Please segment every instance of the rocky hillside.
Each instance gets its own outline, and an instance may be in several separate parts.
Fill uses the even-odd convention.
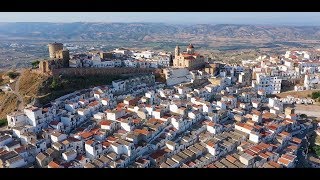
[[[279,41],[308,40],[320,40],[320,27],[286,26],[247,25],[232,25],[228,24],[212,25],[208,24],[188,25],[176,25],[156,23],[0,23],[0,38],[7,39],[35,39],[74,40],[101,40],[134,41],[174,41],[180,41],[193,39],[198,40],[209,41],[213,39],[225,38],[238,39],[259,39]]]

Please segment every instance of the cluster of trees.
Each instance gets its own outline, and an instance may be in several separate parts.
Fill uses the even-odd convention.
[[[52,80],[51,85],[50,83],[50,88],[54,90],[56,90],[60,88],[61,87],[61,83],[59,83],[59,79],[54,77]]]
[[[2,127],[6,125],[7,125],[7,120],[5,119],[0,119],[0,127]]]
[[[316,99],[320,97],[320,91],[316,91],[318,92],[312,92],[311,97],[312,99]]]
[[[34,68],[34,69],[39,67],[39,65],[40,61],[38,60],[34,61],[30,64],[32,64],[32,68]]]
[[[312,149],[319,158],[320,156],[320,146],[316,145],[312,147]]]
[[[41,104],[46,104],[55,99],[66,94],[79,90],[97,86],[110,84],[113,80],[122,79],[126,79],[130,77],[125,77],[118,75],[98,75],[76,76],[62,76],[62,75],[58,77],[54,77],[48,80],[48,81],[40,90],[41,94],[49,94],[45,96],[38,99]]]
[[[305,114],[301,114],[300,117],[303,118],[307,118],[307,115]]]
[[[20,75],[20,73],[16,72],[11,72],[13,71],[9,72],[6,74],[10,77],[8,78],[14,79]]]

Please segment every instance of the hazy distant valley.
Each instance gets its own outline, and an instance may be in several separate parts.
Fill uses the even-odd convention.
[[[243,51],[255,53],[265,52],[266,51],[276,53],[285,51],[285,49],[296,48],[300,48],[307,49],[319,46],[320,34],[320,27],[267,26],[251,25],[211,25],[207,24],[191,25],[175,25],[156,23],[0,23],[0,70],[12,68],[16,68],[28,66],[32,60],[47,58],[47,43],[55,41],[70,44],[71,52],[84,51],[92,49],[107,51],[119,47],[124,47],[134,49],[147,49],[172,51],[176,45],[186,45],[189,43],[194,43],[198,50],[206,54],[216,53],[218,49],[224,53],[234,53],[234,51]]]

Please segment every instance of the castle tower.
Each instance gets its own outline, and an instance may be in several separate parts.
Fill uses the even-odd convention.
[[[62,63],[64,68],[68,68],[69,67],[69,63],[70,57],[69,50],[65,49],[61,51],[62,57]]]
[[[178,46],[176,46],[175,51],[175,58],[180,55],[180,47]]]
[[[63,50],[63,44],[61,43],[55,43],[57,42],[48,44],[49,50],[49,57],[52,58],[56,58],[56,53],[62,50]]]
[[[194,54],[194,46],[192,44],[188,44],[190,45],[187,47],[187,53],[190,54]]]

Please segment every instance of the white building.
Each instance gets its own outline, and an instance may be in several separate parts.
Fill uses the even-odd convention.
[[[175,69],[171,68],[166,68],[168,69],[163,69],[163,72],[165,75],[167,85],[170,86],[182,83],[188,83],[193,82],[193,78],[189,70],[185,68],[177,68]]]
[[[67,151],[63,153],[62,152],[62,156],[65,161],[69,162],[73,160],[77,157],[77,151],[73,150],[69,150],[71,151]]]
[[[6,166],[9,168],[19,168],[26,165],[27,163],[22,156],[18,155],[19,156],[16,156],[7,160],[6,161]]]
[[[102,146],[101,144],[97,142],[92,140],[89,140],[85,142],[85,147],[86,157],[90,158],[91,159],[95,158],[100,154],[102,153]]]
[[[252,81],[252,87],[254,87],[258,90],[265,90],[266,94],[276,94],[281,92],[281,87],[282,79],[279,78],[275,76],[269,76],[264,73],[256,73],[256,81]]]
[[[25,124],[26,122],[27,117],[26,116],[23,112],[13,112],[9,114],[8,113],[7,118],[8,126],[11,127],[17,126],[21,126]]]
[[[316,85],[320,83],[320,78],[318,74],[306,74],[304,80],[304,86],[305,90],[309,90],[317,88],[316,87]]]
[[[57,131],[55,131],[51,134],[51,138],[52,142],[56,142],[61,141],[67,139],[67,135],[65,134],[63,134]]]
[[[153,57],[155,53],[151,51],[148,50],[148,51],[137,52],[133,53],[134,57],[137,59],[141,58],[145,58],[149,59]]]
[[[34,107],[29,107],[31,108],[26,108],[25,107],[24,112],[27,117],[27,120],[28,124],[32,125],[33,126],[37,126],[39,124],[39,120],[42,116],[42,108]]]

